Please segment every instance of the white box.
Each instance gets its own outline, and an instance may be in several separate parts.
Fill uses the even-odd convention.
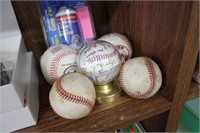
[[[14,70],[11,83],[3,86],[0,86],[0,114],[22,108],[24,107],[24,85],[24,77],[25,59],[24,60],[25,56],[26,49],[24,45],[24,43],[17,21],[12,5],[10,0],[5,0],[7,1],[0,1],[0,53],[0,62],[11,61],[14,65]]]
[[[0,62],[4,62],[8,61],[13,62],[14,65],[14,69],[11,81],[11,82],[12,83],[1,86],[0,87],[0,114],[3,113],[4,113],[18,109],[23,108],[24,106],[25,82],[25,76],[26,72],[24,71],[26,67],[26,50],[23,39],[21,35],[19,35],[17,36],[1,38],[0,39]]]
[[[26,104],[24,108],[9,112],[2,114],[0,114],[0,132],[10,132],[18,130],[29,126],[36,125],[38,117],[39,107],[39,101],[38,82],[38,77],[36,69],[36,66],[34,58],[32,52],[30,52],[26,54],[27,60],[27,69],[25,70],[27,74],[26,77],[26,100],[27,100]]]

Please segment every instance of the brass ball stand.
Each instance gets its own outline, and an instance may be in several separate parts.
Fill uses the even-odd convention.
[[[95,86],[96,92],[96,98],[97,102],[101,104],[108,103],[112,102],[121,96],[122,89],[121,88],[119,84],[118,78],[116,78],[113,82],[103,85],[97,85]]]

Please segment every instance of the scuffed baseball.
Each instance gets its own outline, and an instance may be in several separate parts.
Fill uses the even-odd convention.
[[[76,70],[77,62],[77,58],[78,54],[76,50],[75,50],[69,46],[65,45],[56,45],[58,46],[53,46],[47,49],[42,56],[40,62],[41,69],[44,76],[48,83],[51,85],[53,84],[55,80],[64,74],[71,72],[73,72]]]
[[[162,82],[162,76],[161,71],[157,64],[151,59],[147,57],[135,57],[137,58],[130,59],[123,65],[121,71],[120,70],[119,80],[123,90],[130,96],[135,98],[144,99],[151,97],[160,89]]]
[[[86,46],[79,52],[78,59],[78,68],[79,72],[87,76],[92,80],[95,85],[103,85],[112,82],[116,76],[118,76],[121,67],[121,63],[120,56],[116,48],[109,43],[104,41],[95,41],[91,43],[93,44],[91,45]]]
[[[57,79],[54,83],[49,94],[49,96],[50,104],[55,113],[64,118],[69,119],[78,119],[87,116],[91,111],[95,103],[96,95],[94,86],[92,82],[85,76],[79,73],[69,73]]]
[[[116,47],[120,54],[122,58],[125,58],[125,60],[130,59],[133,53],[133,49],[131,44],[129,40],[124,35],[117,33],[113,33],[105,35],[98,39],[99,40],[101,40],[106,41],[110,43],[114,46]]]

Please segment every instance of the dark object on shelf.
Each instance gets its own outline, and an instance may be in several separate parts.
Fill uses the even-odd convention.
[[[199,65],[199,57],[198,57],[196,65],[193,76],[193,80],[199,83],[200,82],[200,78]]]
[[[3,63],[0,63],[0,79],[1,77],[0,86],[2,86],[8,84],[11,82],[11,76],[13,71],[11,70],[6,70],[6,69]]]
[[[196,69],[193,76],[193,80],[194,80],[199,83],[200,78],[200,74],[199,69]]]

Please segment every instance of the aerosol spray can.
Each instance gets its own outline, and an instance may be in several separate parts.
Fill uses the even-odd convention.
[[[60,6],[56,14],[56,20],[59,32],[59,36],[61,37],[61,41],[62,43],[70,46],[77,50],[80,50],[82,46],[80,32],[78,25],[76,11],[69,8],[65,6]]]

